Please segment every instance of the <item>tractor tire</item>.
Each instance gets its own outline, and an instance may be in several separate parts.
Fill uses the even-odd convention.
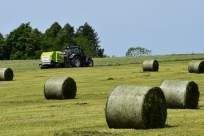
[[[64,62],[63,67],[67,68],[71,67],[70,62],[68,59],[65,59]]]
[[[70,67],[70,64],[66,62],[63,64],[63,67],[68,68]]]
[[[80,67],[82,65],[80,57],[76,56],[72,61],[72,66],[75,67]]]
[[[90,58],[89,58],[87,63],[86,66],[89,67],[93,67],[94,63],[92,59]]]

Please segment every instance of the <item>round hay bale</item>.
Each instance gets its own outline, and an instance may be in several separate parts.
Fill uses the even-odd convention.
[[[48,79],[47,80],[44,85],[44,95],[46,99],[71,99],[75,98],[77,89],[76,84],[73,78],[69,77],[51,77]]]
[[[204,61],[198,60],[193,60],[189,62],[188,69],[189,73],[204,73]]]
[[[157,60],[146,60],[143,62],[142,69],[143,67],[143,71],[158,71],[159,69],[159,64]]]
[[[142,129],[157,128],[161,128],[165,127],[165,123],[167,115],[166,101],[162,90],[158,87],[153,87],[131,86],[116,86],[111,93],[106,103],[105,113],[106,117],[107,125],[108,123],[109,128],[127,128]]]
[[[8,81],[13,80],[14,74],[11,68],[0,68],[0,81]]]
[[[185,108],[190,109],[196,109],[198,105],[199,95],[200,95],[197,84],[195,82],[191,81],[187,81],[171,80],[165,80],[161,83],[160,87],[163,91],[166,99],[167,104],[167,108],[177,108],[181,109]]]

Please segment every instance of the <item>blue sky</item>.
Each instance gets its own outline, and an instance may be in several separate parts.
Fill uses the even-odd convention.
[[[4,35],[8,34],[19,26],[20,24],[30,22],[31,28],[35,28],[44,33],[46,29],[50,27],[54,22],[58,22],[63,27],[67,22],[76,29],[75,30],[86,22],[95,29],[101,42],[100,46],[105,49],[105,54],[109,56],[125,56],[125,54],[130,47],[135,47],[139,46],[151,50],[153,55],[202,53],[204,52],[204,0],[154,0],[156,1],[148,0],[113,0],[109,1],[95,0],[94,1],[88,0],[44,0],[1,0],[0,17],[0,32]]]

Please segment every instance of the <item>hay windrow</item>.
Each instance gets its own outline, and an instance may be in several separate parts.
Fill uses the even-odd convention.
[[[77,89],[76,84],[76,83],[73,78],[69,77],[51,77],[45,82],[44,87],[44,94],[46,99],[71,99],[75,98]]]
[[[143,71],[158,71],[159,69],[159,64],[157,60],[146,60],[143,62],[142,69],[143,67]]]
[[[13,80],[14,74],[11,68],[0,68],[0,81],[8,81]]]
[[[188,69],[189,73],[204,73],[204,61],[198,60],[193,60],[189,62]]]
[[[108,123],[109,128],[127,128],[142,129],[157,128],[161,128],[165,126],[165,123],[167,115],[166,101],[162,90],[158,87],[133,86],[118,86],[114,88],[114,89],[111,93],[106,103],[105,113],[106,117],[107,125]]]
[[[191,109],[195,109],[198,107],[199,95],[200,95],[197,84],[196,83],[192,81],[188,81],[172,80],[165,80],[161,83],[160,87],[163,91],[166,99],[167,104],[167,108],[176,108],[181,109],[186,108]]]

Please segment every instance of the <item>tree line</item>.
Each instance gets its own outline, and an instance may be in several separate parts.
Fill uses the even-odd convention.
[[[68,23],[63,26],[65,27],[60,27],[59,23],[55,22],[45,31],[45,33],[40,32],[38,29],[34,29],[30,26],[30,22],[26,23],[23,23],[17,28],[12,31],[4,37],[0,32],[0,60],[14,60],[35,59],[39,59],[42,52],[51,51],[63,51],[64,47],[67,46],[79,46],[84,49],[84,51],[87,56],[96,57],[104,57],[104,49],[100,47],[99,43],[100,43],[98,35],[95,31],[87,22],[83,25],[78,28],[75,33],[74,27],[72,26]]]

